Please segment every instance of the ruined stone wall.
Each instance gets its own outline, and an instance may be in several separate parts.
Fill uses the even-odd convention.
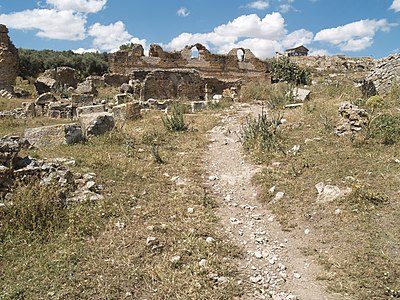
[[[131,50],[123,50],[109,55],[109,68],[112,73],[130,74],[141,71],[152,71],[158,69],[168,70],[173,69],[193,69],[198,71],[203,78],[212,77],[221,80],[234,80],[270,82],[270,69],[268,63],[259,59],[248,49],[237,48],[232,50],[226,55],[214,54],[209,51],[201,44],[196,44],[191,46],[186,46],[181,52],[172,52],[164,51],[159,45],[151,45],[149,52],[149,56],[144,56],[143,46],[139,45],[135,45]],[[193,57],[192,49],[197,49],[198,53],[198,57]]]
[[[360,57],[360,58],[341,56],[303,56],[301,57],[290,57],[290,60],[302,67],[307,68],[314,72],[318,73],[319,72],[338,73],[351,71],[356,72],[367,72],[373,68],[375,62],[373,58],[367,57]]]
[[[395,54],[385,58],[377,61],[376,65],[371,71],[366,78],[366,81],[372,81],[375,86],[376,91],[383,96],[390,93],[392,86],[396,85],[400,85],[400,54]]]
[[[18,56],[18,52],[16,48],[11,41],[8,35],[8,28],[4,25],[0,24],[0,89],[8,89],[15,84],[16,76],[17,78],[19,60]]]

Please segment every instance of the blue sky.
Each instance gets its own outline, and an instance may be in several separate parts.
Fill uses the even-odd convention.
[[[165,50],[180,50],[186,45],[200,42],[216,53],[226,53],[234,47],[250,48],[259,58],[271,57],[277,52],[303,44],[311,50],[311,55],[326,55],[343,54],[351,56],[371,56],[375,58],[381,58],[400,51],[400,0],[228,0],[149,0],[145,1],[125,0],[0,0],[0,23],[8,26],[11,38],[16,46],[22,48],[85,51],[115,51],[121,45],[129,42],[140,43],[147,49],[151,43],[160,44]]]

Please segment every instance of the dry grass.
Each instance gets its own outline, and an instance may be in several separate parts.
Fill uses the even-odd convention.
[[[286,155],[278,152],[268,153],[257,159],[264,162],[265,167],[263,173],[254,180],[265,190],[259,198],[277,215],[283,227],[304,239],[304,252],[317,258],[324,268],[324,273],[320,275],[320,279],[328,280],[331,291],[350,295],[355,299],[385,299],[395,294],[386,290],[400,290],[400,243],[398,237],[400,233],[400,227],[397,221],[400,216],[400,195],[399,184],[400,164],[394,161],[399,158],[398,144],[390,146],[384,145],[377,139],[350,138],[334,136],[332,128],[338,123],[337,107],[340,102],[360,97],[357,90],[345,85],[337,86],[315,87],[311,101],[303,108],[285,111],[285,117],[288,121],[284,127],[286,139]],[[354,190],[349,196],[324,205],[316,203],[317,190],[314,185],[320,182],[338,186],[343,189],[350,186]],[[277,203],[270,202],[273,197],[268,191],[272,186],[276,186],[276,191],[285,191],[285,197]],[[300,151],[295,155],[289,151],[295,145],[300,145]],[[396,104],[392,103],[385,109],[395,111]],[[308,236],[304,234],[305,229],[312,231]],[[305,139],[319,138],[306,143]]]
[[[207,196],[202,186],[202,157],[207,145],[206,131],[214,125],[215,119],[209,114],[198,114],[188,117],[193,130],[183,133],[169,133],[163,128],[160,112],[149,112],[143,119],[124,123],[123,127],[83,144],[53,147],[30,151],[29,154],[39,157],[73,157],[77,160],[76,171],[97,173],[97,182],[105,185],[105,199],[94,204],[79,203],[63,208],[64,222],[43,239],[26,230],[10,231],[4,226],[0,227],[0,266],[0,299],[214,299],[232,299],[240,293],[236,278],[236,270],[232,261],[240,252],[216,233],[216,218],[213,211],[213,200]],[[155,163],[151,148],[151,141],[157,143],[163,164]],[[229,278],[229,283],[219,284],[208,278],[210,272]],[[146,245],[147,237],[155,237],[161,247],[152,248]],[[180,261],[175,264],[170,261],[173,256],[181,256]],[[198,262],[205,258],[208,263],[206,267],[200,267]],[[26,124],[19,124],[14,130],[19,133]],[[216,240],[212,243],[205,242],[209,235]],[[194,213],[188,213],[188,207],[194,208]]]

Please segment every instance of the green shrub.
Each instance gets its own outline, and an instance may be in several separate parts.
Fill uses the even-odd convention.
[[[268,120],[268,115],[263,111],[255,118],[251,117],[247,117],[245,123],[242,127],[241,132],[241,139],[243,147],[246,151],[256,150],[257,151],[268,151],[281,150],[281,137],[279,129],[279,125],[281,124],[282,116],[273,117],[271,120]]]
[[[371,123],[371,130],[370,128],[371,136],[373,137],[381,139],[383,144],[390,145],[396,143],[400,138],[400,116],[396,116],[384,114],[375,118]]]
[[[272,73],[273,81],[282,82],[292,83],[298,85],[307,85],[311,83],[311,74],[308,70],[303,69],[293,62],[287,57],[280,57],[272,61]]]
[[[184,107],[181,105],[176,105],[172,107],[172,114],[170,115],[163,116],[162,119],[164,126],[167,130],[172,131],[179,132],[188,130],[188,126],[185,122],[184,117]]]

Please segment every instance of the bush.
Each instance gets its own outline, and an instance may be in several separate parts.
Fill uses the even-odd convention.
[[[66,223],[66,213],[65,204],[60,200],[56,187],[51,185],[41,185],[38,179],[33,179],[26,183],[20,182],[15,187],[10,200],[5,202],[5,207],[0,208],[0,236],[14,232],[25,232],[38,237],[46,238],[51,234],[62,228]]]
[[[261,151],[267,150],[268,151],[281,150],[281,136],[279,130],[279,125],[281,124],[282,116],[274,117],[269,121],[267,115],[263,110],[257,118],[247,117],[245,123],[242,127],[241,132],[241,136],[242,144],[245,150],[248,151],[252,150]]]
[[[400,116],[396,116],[388,115],[384,114],[377,117],[372,121],[371,125],[370,133],[371,131],[371,136],[377,138],[381,139],[383,144],[390,145],[396,143],[400,138]]]
[[[189,128],[188,127],[184,120],[184,107],[181,105],[176,105],[172,107],[172,113],[169,117],[168,115],[162,117],[162,120],[165,128],[170,131],[174,131],[178,132],[185,131]]]
[[[307,85],[311,83],[311,73],[300,67],[296,64],[291,61],[288,57],[281,57],[272,61],[272,73],[273,81],[278,82],[283,82],[292,83],[298,85]]]
[[[27,49],[19,49],[19,76],[26,78],[35,78],[48,69],[65,66],[73,68],[77,70],[81,78],[85,78],[90,75],[102,75],[108,71],[108,58],[107,53],[90,53],[78,54],[71,51],[35,50]]]

